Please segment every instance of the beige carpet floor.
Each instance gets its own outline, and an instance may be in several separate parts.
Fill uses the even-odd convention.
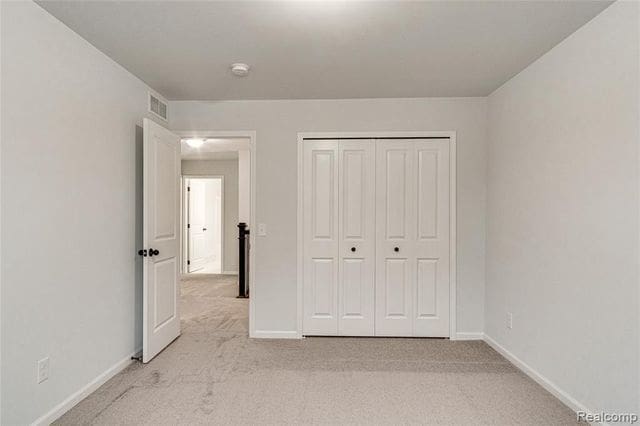
[[[250,340],[247,336],[248,300],[236,299],[236,281],[234,276],[199,276],[184,281],[182,291],[182,336],[147,365],[135,363],[109,381],[56,422],[61,425],[92,424],[100,425],[277,424],[426,424],[548,425],[577,424],[572,411],[526,376],[482,341],[456,342],[434,339],[374,338],[309,338],[301,340]]]

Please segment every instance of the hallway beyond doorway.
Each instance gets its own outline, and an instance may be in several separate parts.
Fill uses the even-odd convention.
[[[181,316],[183,333],[189,333],[195,328],[207,333],[230,332],[248,335],[248,299],[240,299],[236,297],[238,292],[238,275],[217,275],[193,274],[182,279],[181,298]]]

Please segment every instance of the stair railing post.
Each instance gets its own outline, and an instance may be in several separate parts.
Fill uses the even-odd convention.
[[[248,298],[248,291],[247,282],[246,267],[248,263],[246,245],[247,247],[247,236],[250,232],[247,228],[247,223],[241,222],[237,225],[239,230],[238,236],[239,244],[239,254],[238,277],[239,291],[238,298]]]

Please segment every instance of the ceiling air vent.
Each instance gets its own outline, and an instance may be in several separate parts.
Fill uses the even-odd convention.
[[[158,97],[151,93],[149,93],[149,111],[167,122],[167,103]]]

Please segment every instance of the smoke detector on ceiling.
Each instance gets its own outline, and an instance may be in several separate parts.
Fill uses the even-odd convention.
[[[231,65],[231,70],[234,75],[241,77],[247,76],[249,72],[250,68],[248,64],[242,63],[235,63]]]

